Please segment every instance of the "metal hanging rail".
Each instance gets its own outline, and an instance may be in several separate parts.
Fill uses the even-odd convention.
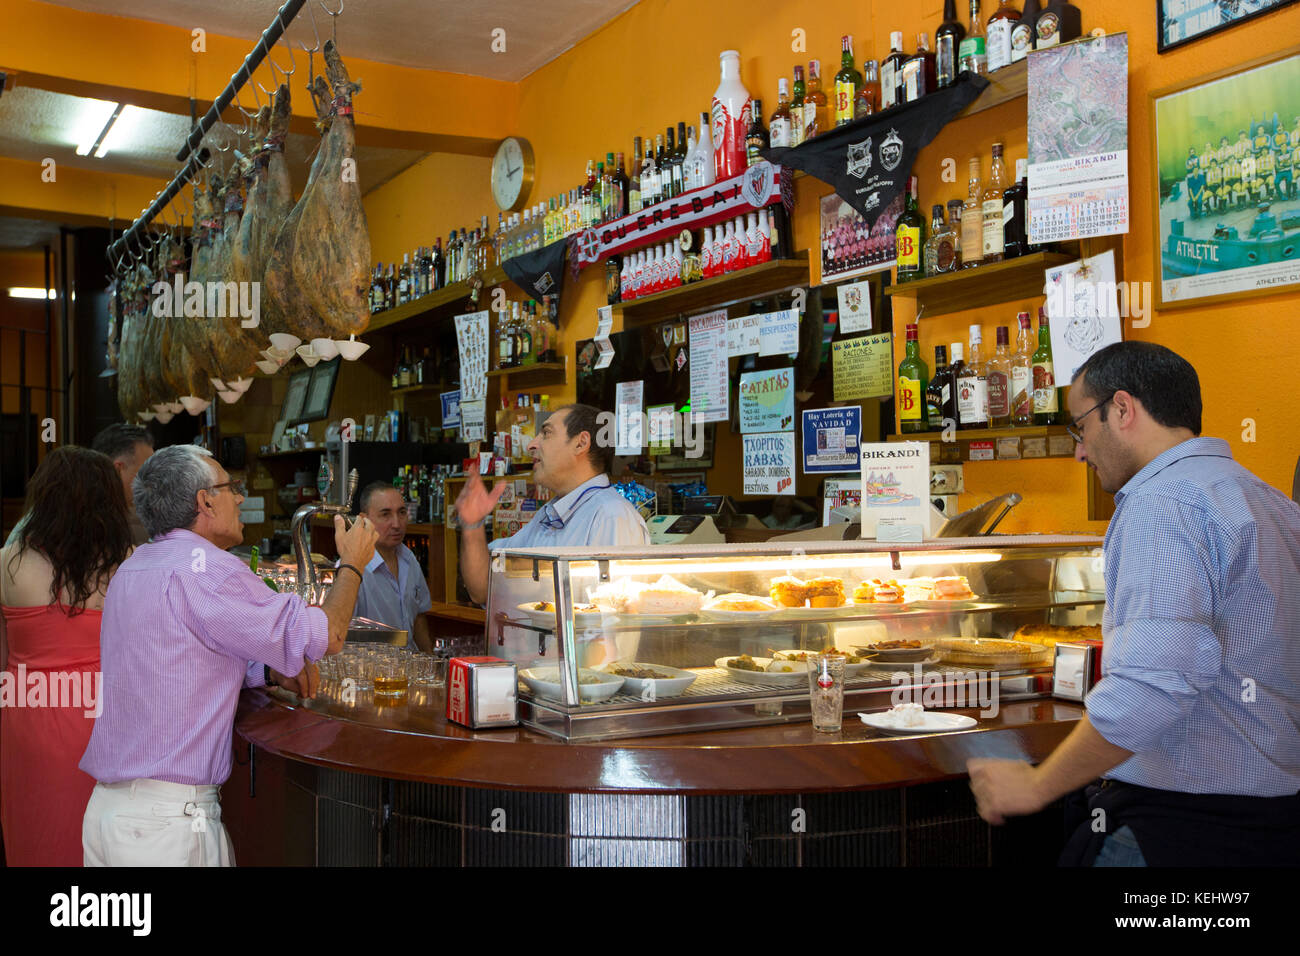
[[[207,133],[220,119],[222,113],[234,100],[240,89],[245,85],[307,1],[303,0],[287,0],[278,12],[253,49],[210,108],[195,126],[176,155],[177,161],[191,159],[166,188],[119,239],[109,246],[106,254],[110,264],[118,261],[125,252],[127,240],[135,237],[154,220],[207,160],[207,149],[194,156],[194,151]]]

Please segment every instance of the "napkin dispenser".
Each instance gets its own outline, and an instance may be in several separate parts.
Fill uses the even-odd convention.
[[[1060,642],[1055,645],[1055,656],[1053,672],[1053,696],[1082,702],[1090,690],[1101,678],[1102,641],[1081,640],[1072,642]]]

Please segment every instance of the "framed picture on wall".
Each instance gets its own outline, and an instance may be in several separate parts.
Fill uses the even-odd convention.
[[[290,426],[294,426],[302,420],[303,409],[313,369],[302,368],[294,372],[290,378],[281,411],[279,420]]]
[[[1157,202],[1153,210],[1156,307],[1171,308],[1273,294],[1300,286],[1300,71],[1300,47],[1293,48],[1150,94]]]
[[[872,225],[835,192],[820,199],[820,262],[821,284],[888,270],[895,264],[895,226],[904,206],[901,194]]]
[[[1297,2],[1297,0],[1156,0],[1158,53],[1164,52],[1232,27],[1243,22]]]
[[[328,417],[330,405],[341,358],[336,358],[328,362],[321,362],[311,369],[311,378],[304,402],[300,421],[305,422],[317,421]]]

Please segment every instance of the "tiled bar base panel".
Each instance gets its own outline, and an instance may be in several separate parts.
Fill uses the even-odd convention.
[[[238,816],[287,812],[293,819],[277,860],[274,842],[254,841],[252,857],[241,849],[240,832],[234,833],[240,863],[373,866],[1054,866],[1064,839],[1061,805],[993,829],[979,818],[965,779],[902,788],[821,794],[703,796],[545,793],[467,788],[385,779],[306,765],[256,751],[257,795]],[[256,819],[256,830],[274,833],[274,820]],[[233,776],[227,790],[240,785]]]

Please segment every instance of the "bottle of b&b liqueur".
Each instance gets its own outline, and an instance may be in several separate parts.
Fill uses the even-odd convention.
[[[851,35],[844,35],[842,41],[841,68],[834,78],[834,122],[836,126],[845,125],[854,119],[856,98],[862,83],[862,77],[855,67]]]
[[[920,357],[917,324],[911,323],[906,326],[905,357],[898,368],[898,390],[900,429],[902,433],[920,433],[928,430],[927,393],[929,378],[927,366]]]
[[[1046,9],[1039,14],[1036,25],[1036,47],[1040,49],[1050,47],[1076,39],[1082,34],[1080,9],[1066,0],[1051,0]]]
[[[896,262],[897,280],[900,284],[924,277],[922,254],[924,235],[924,223],[917,204],[917,177],[909,177],[905,211],[900,217],[896,226]]]
[[[1013,63],[1025,58],[1036,46],[1036,27],[1040,9],[1039,0],[1026,0],[1019,19],[1012,28],[1011,39],[1011,59]]]

